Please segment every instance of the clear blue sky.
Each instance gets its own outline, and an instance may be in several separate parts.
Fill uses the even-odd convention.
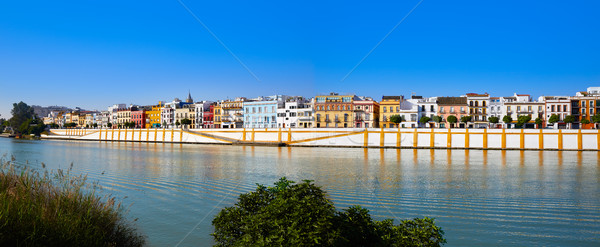
[[[333,91],[354,93],[379,99],[383,95],[408,95],[412,92],[426,96],[460,95],[469,92],[487,92],[501,97],[517,92],[538,95],[571,95],[590,86],[600,86],[600,1],[425,1],[379,45],[346,80],[342,79],[420,0],[382,2],[272,1],[183,1],[261,81],[256,80],[177,0],[148,1],[5,1],[0,4],[0,115],[8,119],[13,102],[23,101],[31,105],[60,105],[102,110],[113,103],[154,104],[159,100],[171,100],[176,97],[185,98],[189,89],[196,100],[213,100],[243,96],[252,97],[277,94],[312,96]]]

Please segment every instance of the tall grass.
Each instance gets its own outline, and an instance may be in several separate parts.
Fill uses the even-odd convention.
[[[143,246],[146,240],[124,217],[124,209],[113,197],[97,195],[97,184],[87,183],[87,176],[74,176],[70,174],[71,169],[51,171],[44,169],[44,173],[16,165],[14,159],[7,161],[0,159],[0,246]]]

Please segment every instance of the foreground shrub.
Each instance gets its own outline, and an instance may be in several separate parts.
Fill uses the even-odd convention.
[[[216,246],[441,246],[445,241],[441,228],[435,225],[434,220],[430,218],[407,220],[402,221],[399,225],[394,225],[392,219],[377,221],[372,219],[367,209],[356,206],[337,212],[331,202],[325,197],[326,193],[309,181],[297,184],[284,178],[275,183],[275,187],[266,187],[259,184],[256,191],[240,195],[238,203],[234,206],[225,208],[213,219],[212,223],[215,229],[213,236],[216,242]]]
[[[95,186],[87,184],[85,176],[73,176],[60,170],[55,173],[40,173],[30,169],[17,167],[11,162],[0,162],[0,246],[142,246],[145,238],[127,224],[122,214],[123,210],[120,203],[116,203],[114,198],[95,196]]]

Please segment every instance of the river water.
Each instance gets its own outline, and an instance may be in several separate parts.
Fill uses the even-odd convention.
[[[337,148],[270,147],[144,143],[81,142],[71,141],[30,141],[0,138],[0,154],[14,155],[17,163],[40,169],[43,162],[49,169],[68,168],[73,163],[73,174],[88,174],[90,181],[98,181],[105,193],[115,196],[128,206],[128,218],[137,219],[136,225],[146,235],[150,246],[208,246],[213,245],[211,220],[221,208],[233,205],[238,195],[256,189],[256,183],[270,185],[284,175],[294,181],[309,179],[325,189],[336,206],[342,208],[357,204],[368,208],[376,219],[392,218],[398,220],[427,216],[436,218],[436,223],[442,227],[448,242],[446,246],[600,246],[600,152],[437,150]]]

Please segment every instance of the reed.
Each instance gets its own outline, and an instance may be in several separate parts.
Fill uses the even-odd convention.
[[[8,161],[0,158],[0,246],[143,246],[145,242],[145,237],[136,231],[131,222],[127,221],[124,216],[125,212],[124,207],[111,196],[98,196],[98,185],[94,183],[88,183],[85,175],[74,176],[70,173],[72,166],[67,170],[48,171],[43,164],[44,168],[42,172],[14,164],[14,158]]]

